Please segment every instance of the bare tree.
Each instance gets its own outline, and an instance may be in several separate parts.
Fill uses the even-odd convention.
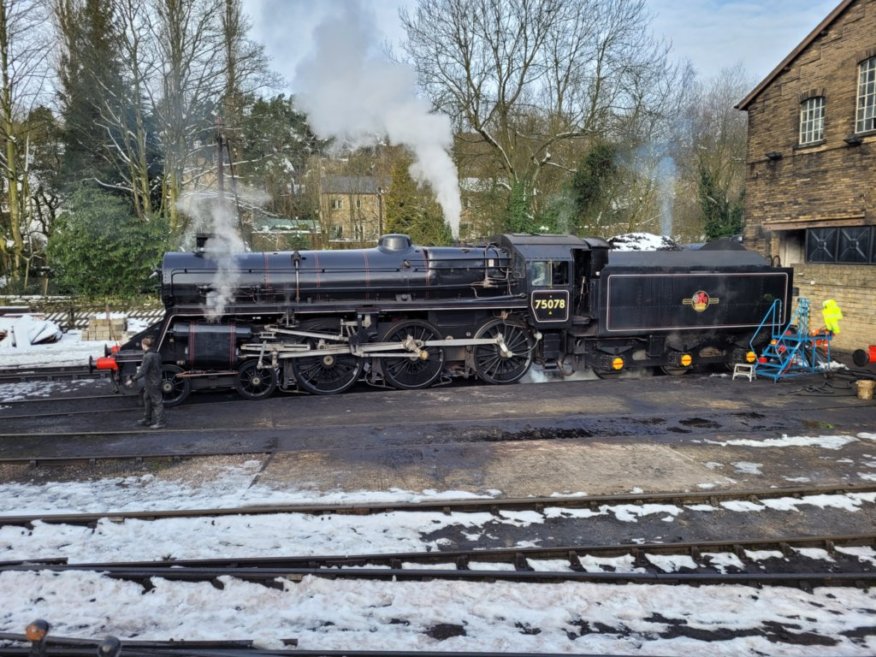
[[[178,203],[183,189],[195,187],[203,175],[212,169],[204,165],[211,161],[217,102],[223,95],[225,66],[220,18],[224,11],[223,0],[152,0],[152,42],[157,54],[158,76],[152,98],[164,160],[162,195],[163,208],[169,218],[172,231],[182,231],[184,220],[179,214]]]
[[[100,59],[81,57],[77,63],[83,73],[98,82],[91,98],[98,113],[94,123],[102,129],[100,150],[112,170],[111,180],[97,180],[102,186],[129,193],[137,216],[145,220],[158,213],[167,214],[175,231],[183,227],[176,205],[182,190],[215,182],[208,174],[215,171],[215,131],[219,128],[237,134],[247,96],[266,81],[267,64],[262,48],[245,38],[249,27],[241,12],[239,0],[112,0],[107,0],[107,10],[114,18],[122,86],[101,84]],[[59,33],[76,35],[75,23],[85,0],[53,0]],[[67,49],[74,47],[75,39],[67,38]]]
[[[667,61],[668,48],[648,35],[644,0],[422,0],[412,13],[402,9],[401,18],[407,33],[406,50],[434,104],[454,117],[461,131],[471,131],[492,148],[498,179],[510,189],[521,190],[529,199],[538,189],[541,173],[550,167],[567,174],[573,170],[582,148],[568,145],[595,136],[643,140],[657,128],[667,100],[672,96],[674,70]]]
[[[123,74],[131,95],[127,102],[113,102],[104,104],[103,118],[108,138],[117,154],[117,161],[124,163],[120,176],[132,198],[134,209],[139,218],[148,219],[157,210],[153,206],[154,186],[156,177],[153,172],[153,149],[147,114],[150,82],[155,79],[157,68],[156,56],[149,40],[149,20],[147,14],[148,8],[139,0],[113,0],[120,25],[120,47],[123,57]]]
[[[146,221],[153,215],[154,145],[150,145],[147,93],[151,81],[156,78],[155,54],[150,42],[148,8],[139,0],[104,0],[97,6],[87,0],[51,0],[60,50],[58,70],[62,88],[60,95],[68,144],[74,152],[86,151],[90,166],[81,171],[67,172],[67,179],[92,179],[102,187],[129,193],[136,216]],[[71,152],[66,161],[67,167],[76,165]]]
[[[0,153],[0,168],[5,188],[8,215],[2,219],[3,234],[0,238],[0,258],[11,279],[18,280],[26,254],[25,234],[29,220],[28,139],[28,124],[24,121],[44,93],[44,83],[47,77],[47,36],[44,30],[45,16],[42,5],[34,0],[0,0],[0,140],[4,144]]]
[[[704,83],[694,82],[689,85],[689,94],[678,120],[675,124],[671,152],[677,168],[676,217],[679,223],[678,230],[693,238],[703,236],[703,218],[709,214],[702,205],[698,192],[705,177],[714,185],[710,192],[711,202],[722,206],[741,205],[744,192],[747,127],[747,115],[734,109],[734,105],[753,85],[743,68],[737,66],[722,71],[713,79]],[[708,197],[701,200],[709,203]],[[716,192],[721,198],[714,198]]]

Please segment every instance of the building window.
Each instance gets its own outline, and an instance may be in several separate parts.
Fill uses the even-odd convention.
[[[829,228],[814,228],[806,230],[806,263],[876,264],[876,228],[869,226],[859,226],[857,227]]]
[[[825,98],[821,96],[806,99],[801,105],[800,118],[800,123],[799,144],[804,145],[822,141],[824,137]]]
[[[342,204],[342,199],[332,199],[331,202],[331,209],[336,210],[342,209],[343,205]]]
[[[871,57],[859,65],[856,123],[856,132],[864,132],[876,130],[876,57]]]

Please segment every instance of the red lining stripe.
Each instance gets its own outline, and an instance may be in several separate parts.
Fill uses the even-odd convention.
[[[314,252],[315,263],[316,283],[316,287],[319,288],[320,286],[320,275],[319,258],[318,253]]]
[[[194,323],[190,323],[189,330],[189,364],[193,366],[195,362],[195,336],[196,336]]]
[[[366,291],[365,292],[365,299],[369,301],[369,288],[370,282],[369,269],[369,265],[367,252],[363,252],[364,264],[364,274]]]
[[[236,365],[236,355],[235,351],[236,337],[236,324],[230,325],[229,346],[229,362],[231,366]]]

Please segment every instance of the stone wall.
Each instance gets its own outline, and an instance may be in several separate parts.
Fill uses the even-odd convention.
[[[852,350],[876,342],[876,265],[807,264],[803,251],[806,228],[870,226],[876,224],[876,130],[855,135],[858,63],[876,54],[876,0],[856,0],[812,40],[746,107],[749,120],[744,244],[795,268],[796,283],[802,295],[809,298],[813,308],[813,326],[821,326],[821,302],[834,297],[843,309],[842,333],[833,342],[838,348]],[[803,146],[798,143],[801,102],[818,95],[825,98],[824,140]]]
[[[835,299],[841,308],[844,318],[840,323],[840,332],[832,341],[832,348],[850,352],[859,349],[866,349],[868,345],[876,344],[876,283],[876,268],[865,266],[848,266],[817,264],[808,264],[795,266],[795,283],[800,295],[808,298],[810,302],[810,328],[822,327],[824,323],[821,312],[823,302],[828,299]]]

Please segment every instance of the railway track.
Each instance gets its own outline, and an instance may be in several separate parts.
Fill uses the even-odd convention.
[[[0,384],[7,383],[16,383],[40,381],[53,381],[108,378],[108,373],[104,371],[93,370],[86,365],[82,366],[59,366],[43,368],[0,368]]]
[[[90,526],[105,518],[117,523],[129,520],[148,520],[233,516],[249,516],[275,514],[338,515],[366,515],[407,512],[472,513],[490,513],[496,515],[502,512],[518,511],[531,511],[542,513],[549,508],[584,509],[597,510],[604,506],[627,505],[717,505],[730,501],[757,502],[770,499],[838,495],[876,495],[876,483],[844,486],[816,486],[699,492],[602,495],[589,496],[508,498],[502,499],[486,498],[409,502],[352,504],[266,505],[211,509],[177,509],[167,510],[61,514],[0,515],[0,526],[32,527],[35,523],[81,525]]]
[[[56,560],[0,563],[0,571],[97,571],[113,578],[140,582],[149,587],[150,578],[192,582],[207,581],[222,589],[220,577],[230,577],[271,586],[279,579],[297,581],[307,576],[397,581],[446,579],[488,582],[583,582],[609,584],[663,584],[783,586],[813,587],[823,585],[869,587],[876,584],[876,567],[862,567],[852,548],[876,546],[876,533],[868,534],[673,543],[602,545],[576,545],[548,548],[475,549],[455,551],[367,554],[358,555],[180,560],[138,562],[60,563]],[[812,569],[813,551],[820,551],[830,559],[830,568]],[[764,571],[763,559],[750,556],[773,552],[777,566]],[[598,563],[629,564],[628,571]],[[736,565],[727,572],[728,559]]]
[[[45,650],[44,655],[62,655],[66,657],[92,657],[96,654],[112,657],[119,654],[116,650],[121,648],[123,657],[132,657],[138,655],[184,655],[190,657],[227,657],[244,656],[251,657],[262,656],[299,655],[299,651],[283,650],[267,650],[257,649],[255,640],[193,641],[157,641],[127,640],[120,642],[114,637],[93,640],[70,637],[56,637],[49,634],[44,641]],[[32,656],[38,654],[28,647],[13,646],[0,647],[0,656]],[[0,643],[7,642],[25,644],[30,642],[25,634],[0,632]],[[297,646],[297,639],[285,639],[282,644],[291,648]]]
[[[561,653],[538,653],[478,651],[474,652],[414,650],[325,650],[299,649],[297,639],[282,639],[283,649],[266,649],[257,647],[257,640],[192,641],[165,641],[119,640],[114,637],[93,640],[68,637],[55,637],[50,635],[45,640],[46,652],[42,653],[50,657],[56,655],[67,657],[93,657],[97,654],[107,657],[152,657],[165,655],[176,657],[561,657]],[[0,646],[0,657],[32,657],[36,654],[30,646]],[[25,634],[0,633],[0,642],[10,642],[14,644],[30,644]],[[616,654],[591,653],[579,657],[624,657]]]

